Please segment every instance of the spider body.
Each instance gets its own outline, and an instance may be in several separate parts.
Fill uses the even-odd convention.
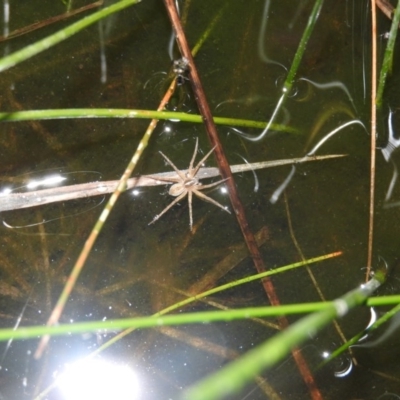
[[[193,226],[192,205],[193,193],[201,199],[209,202],[219,207],[230,214],[230,211],[213,199],[205,195],[201,190],[214,187],[225,181],[225,179],[206,185],[201,184],[196,176],[202,164],[211,154],[214,151],[215,147],[206,154],[195,167],[193,167],[198,147],[198,139],[196,139],[195,149],[187,171],[186,173],[179,170],[168,157],[161,152],[160,153],[170,166],[174,169],[177,174],[177,177],[161,179],[162,178],[157,178],[157,180],[164,180],[168,182],[174,183],[169,190],[169,194],[174,197],[176,197],[160,214],[156,215],[149,225],[155,222],[173,206],[185,197],[188,196],[189,207],[190,227],[191,231]]]

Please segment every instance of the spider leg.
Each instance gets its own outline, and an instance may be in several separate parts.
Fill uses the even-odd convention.
[[[148,175],[147,177],[157,181],[170,182],[177,183],[181,182],[181,178],[179,177],[168,177],[170,178],[160,177]]]
[[[223,182],[224,182],[230,178],[226,178],[221,180],[220,180],[216,182],[210,183],[212,184],[202,185],[202,184],[198,186],[197,185],[197,190],[201,190],[213,187],[218,185]]]
[[[163,157],[170,165],[175,171],[181,179],[182,180],[184,181],[186,178],[184,174],[179,170],[178,169],[170,159],[164,154],[161,151],[159,152]]]
[[[209,157],[214,150],[215,150],[216,146],[214,146],[199,162],[196,166],[192,173],[192,176],[195,176],[205,160]],[[190,169],[191,171],[191,168]]]
[[[191,191],[200,198],[213,204],[219,207],[223,210],[229,213],[231,212],[219,203],[213,199],[207,196],[198,190],[192,188]]]
[[[155,222],[156,221],[172,207],[178,202],[186,196],[187,192],[186,191],[183,193],[169,204],[160,214],[156,215],[152,221],[147,225],[149,225]]]
[[[190,230],[192,231],[193,224],[192,207],[192,193],[190,190],[188,193],[189,212],[190,222]]]
[[[196,142],[194,152],[188,168],[188,173],[190,174],[193,168],[194,161],[197,154],[198,146],[198,138],[196,138]],[[196,174],[192,175],[193,176]]]

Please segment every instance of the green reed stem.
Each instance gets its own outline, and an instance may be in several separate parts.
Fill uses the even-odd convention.
[[[103,118],[128,118],[147,119],[168,120],[197,123],[203,123],[202,116],[180,112],[145,110],[119,109],[84,109],[59,109],[39,110],[8,112],[0,112],[0,121],[8,122],[13,121],[40,120],[65,119],[80,119]],[[267,126],[267,122],[220,117],[214,117],[214,123],[222,125],[234,126],[263,129]],[[300,133],[294,128],[277,124],[271,124],[271,129],[284,132],[293,133]]]
[[[302,314],[330,309],[335,306],[335,302],[317,302],[313,303],[305,303],[276,306],[258,307],[224,311],[215,311],[178,314],[160,317],[153,316],[102,321],[95,321],[79,323],[63,324],[55,326],[35,326],[21,327],[16,330],[12,328],[0,329],[0,341],[6,341],[10,339],[27,339],[45,335],[66,335],[89,332],[93,332],[104,329],[117,330],[129,328],[151,328],[159,326],[166,326],[214,322],[223,321],[228,321],[260,317],[276,317],[282,315],[287,315]],[[400,303],[400,295],[387,296],[385,300],[385,305]],[[370,298],[366,305],[377,303],[382,299],[378,298]]]
[[[299,262],[288,265],[240,279],[214,288],[189,298],[182,301],[164,309],[155,315],[162,315],[168,313],[200,299],[223,291],[244,284],[270,276],[281,273],[289,271],[296,268],[302,267],[308,265],[338,256],[342,254],[342,252],[335,252],[333,253]]]
[[[106,7],[74,23],[63,29],[37,42],[11,54],[1,59],[0,60],[0,72],[4,71],[30,58],[68,38],[85,28],[106,17],[112,14],[122,10],[141,1],[142,0],[122,0],[108,7]]]
[[[290,69],[286,79],[284,83],[284,91],[287,96],[290,92],[298,69],[301,61],[305,52],[308,41],[312,33],[323,5],[324,0],[316,0],[312,11],[310,15],[308,20],[307,25],[304,31],[300,42]]]
[[[247,134],[242,136],[251,141],[257,141],[262,139],[269,131],[272,127],[272,125],[278,113],[291,91],[298,68],[305,52],[308,41],[311,36],[321,10],[324,0],[316,0],[312,11],[309,17],[306,27],[304,31],[297,50],[282,89],[282,94],[274,110],[269,122],[260,135],[253,137]]]
[[[76,322],[69,324],[63,324],[52,326],[33,326],[21,327],[16,330],[12,328],[0,329],[0,341],[6,341],[10,339],[27,339],[45,335],[54,336],[76,334],[91,332],[107,329],[115,331],[130,328],[138,329],[151,328],[162,326],[174,326],[197,323],[201,324],[214,322],[238,320],[260,317],[275,317],[283,315],[288,315],[301,314],[313,312],[327,312],[332,313],[332,309],[336,309],[337,305],[336,301],[323,302],[292,304],[277,306],[256,307],[239,309],[224,311],[214,311],[173,314],[175,315],[141,317],[111,320],[102,321],[80,322]],[[387,304],[399,304],[399,295],[386,298]],[[371,298],[372,304],[379,298]]]
[[[319,366],[320,367],[324,366],[332,360],[340,355],[350,347],[354,345],[364,336],[371,333],[385,323],[390,319],[397,313],[400,312],[400,304],[399,304],[386,313],[373,324],[369,327],[360,332],[354,336],[341,346],[330,354]]]
[[[400,0],[399,0],[393,16],[390,32],[389,38],[385,52],[381,70],[380,73],[379,83],[377,92],[376,101],[377,106],[381,108],[382,102],[382,98],[386,80],[387,76],[392,70],[393,59],[394,47],[399,27],[400,19]]]
[[[196,400],[219,399],[235,393],[264,370],[273,366],[280,361],[295,347],[299,345],[334,319],[346,315],[348,311],[357,306],[362,305],[371,294],[383,283],[380,274],[361,286],[330,303],[322,310],[303,318],[275,336],[247,353],[237,360],[231,363],[209,377],[204,379],[184,393],[184,399]]]

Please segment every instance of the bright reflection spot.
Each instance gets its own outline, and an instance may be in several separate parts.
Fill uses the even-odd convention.
[[[62,393],[65,400],[85,400],[90,399],[103,400],[107,399],[130,400],[138,399],[139,389],[139,385],[138,378],[131,368],[125,365],[120,365],[103,360],[95,359],[78,361],[73,364],[67,365],[65,372],[60,376],[58,386]]]
[[[225,187],[221,187],[220,189],[221,193],[225,194],[228,193],[227,189]]]
[[[322,354],[322,358],[326,359],[327,358],[331,355],[330,354],[328,351],[323,351]]]
[[[11,193],[12,191],[12,189],[10,188],[6,188],[2,190],[0,194],[3,195],[7,195]]]
[[[140,191],[136,189],[133,189],[135,190],[131,190],[133,191],[131,192],[134,196],[138,196],[140,193]]]
[[[46,178],[44,178],[40,180],[32,180],[25,186],[29,189],[34,189],[40,186],[48,186],[52,185],[57,184],[67,179],[68,178],[63,177],[60,175],[54,175]]]

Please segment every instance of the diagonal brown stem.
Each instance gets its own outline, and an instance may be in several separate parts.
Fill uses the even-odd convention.
[[[247,220],[245,216],[244,208],[238,196],[237,190],[231,170],[220,142],[210,109],[207,102],[204,90],[197,71],[191,51],[188,44],[173,0],[164,0],[170,18],[175,32],[177,42],[182,55],[188,59],[190,68],[189,72],[190,78],[197,103],[205,125],[212,147],[215,147],[215,154],[219,170],[223,179],[225,179],[233,209],[238,221],[250,253],[259,272],[265,271],[265,267],[261,258],[254,236],[250,230]],[[277,299],[273,289],[268,288],[267,291],[272,304],[276,304]],[[271,285],[267,282],[267,286]]]
[[[257,270],[260,273],[265,271],[266,269],[254,236],[250,229],[245,215],[244,208],[239,198],[235,182],[218,136],[211,112],[207,102],[204,90],[187,41],[173,0],[164,0],[165,5],[175,33],[177,42],[182,55],[189,61],[189,75],[196,101],[212,146],[215,147],[215,154],[219,170],[223,179],[226,179],[226,183],[231,203],[244,237],[247,246]],[[307,364],[300,351],[293,349],[292,354],[301,373],[305,382],[309,388],[312,399],[316,400],[323,399],[315,383]],[[268,278],[262,281],[266,293],[272,305],[278,305],[280,303],[271,280]],[[288,326],[288,321],[284,316],[278,319],[283,329]]]

